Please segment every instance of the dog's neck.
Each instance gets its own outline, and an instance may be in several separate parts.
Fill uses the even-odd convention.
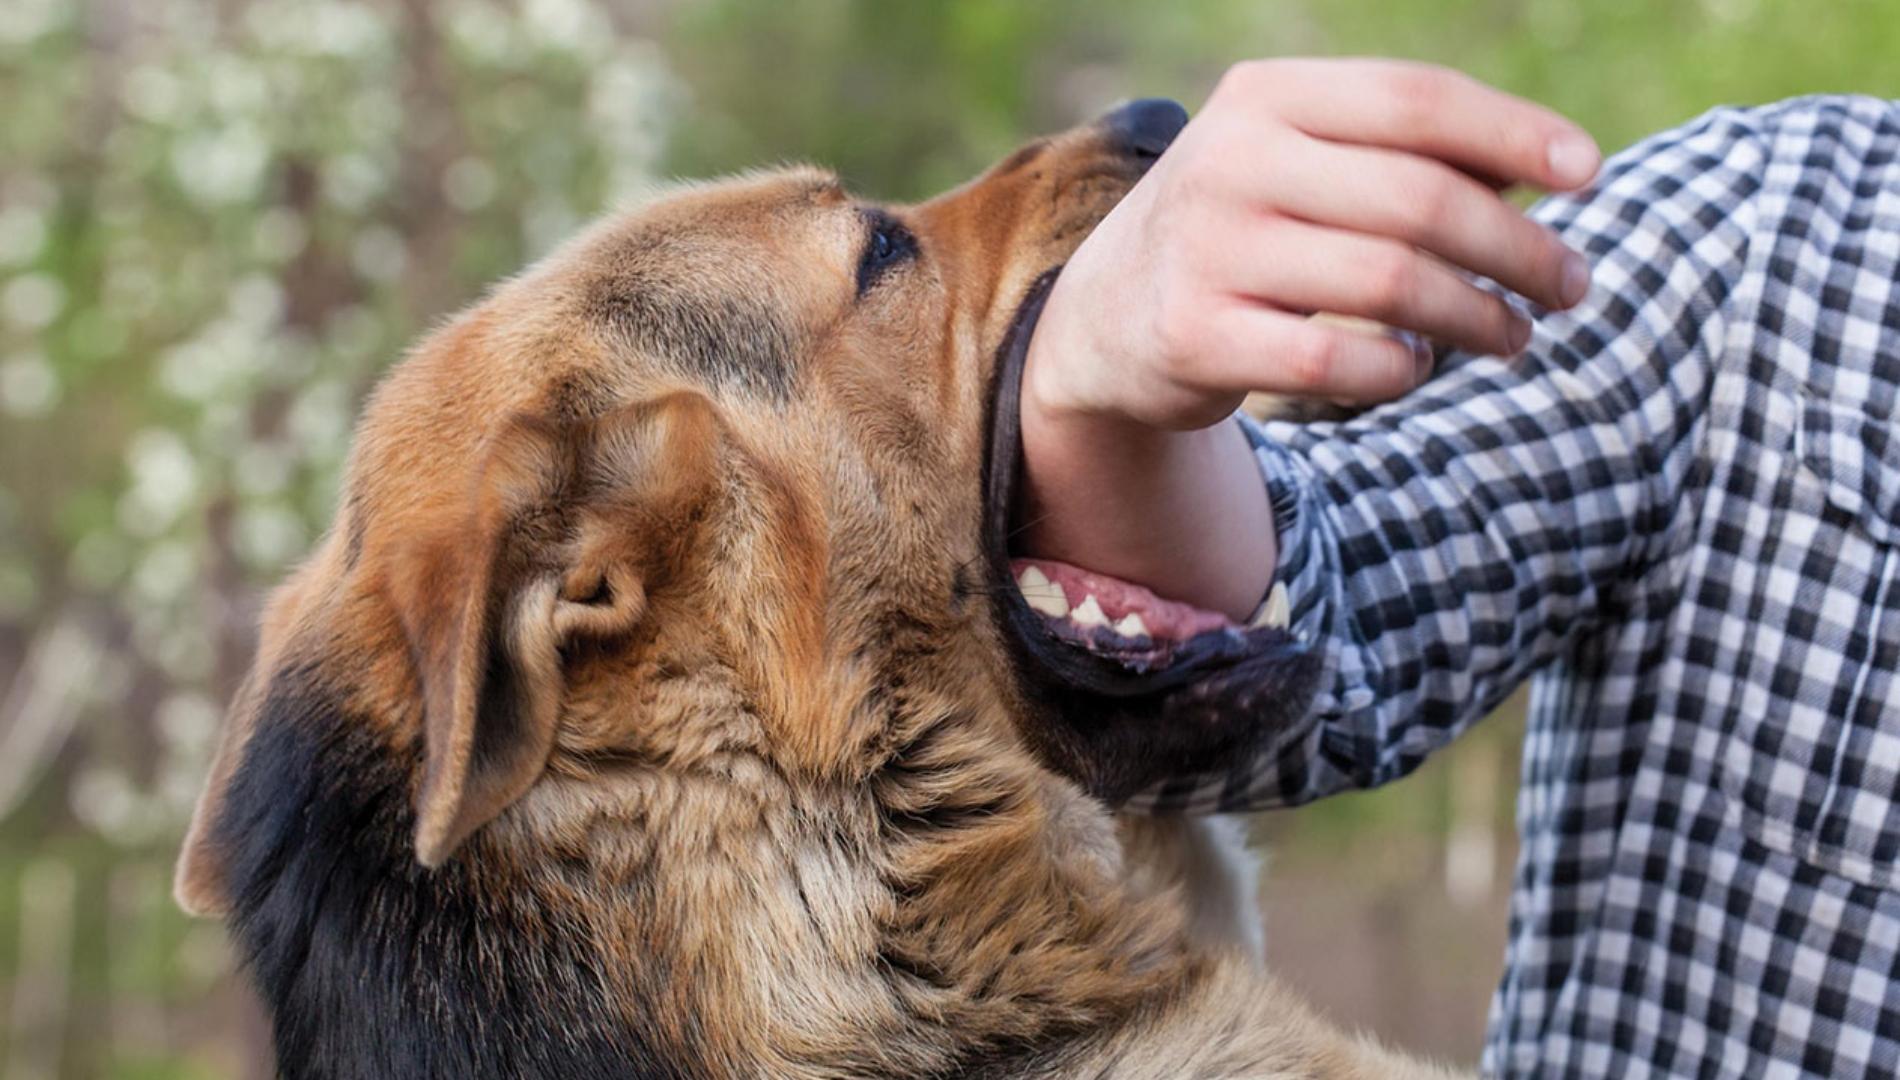
[[[1023,1058],[1109,1024],[1180,986],[1194,963],[1178,895],[1135,896],[1130,892],[1113,823],[1099,805],[1031,760],[1013,729],[1002,694],[954,673],[985,670],[954,657],[911,657],[842,705],[877,724],[861,765],[818,778],[800,775],[765,752],[722,755],[695,769],[638,769],[542,784],[500,832],[524,850],[559,851],[570,866],[584,853],[587,880],[610,895],[651,895],[665,902],[635,910],[614,933],[652,944],[648,965],[690,975],[668,985],[628,986],[631,994],[705,995],[692,1009],[742,1014],[719,1029],[745,1033],[747,1045],[721,1048],[722,1060],[751,1062],[736,1072],[783,1076],[853,1074],[930,1075],[942,1072],[1012,1074]],[[745,718],[700,717],[707,726],[743,731]]]
[[[1000,1071],[1181,986],[1190,964],[1176,898],[1129,895],[1112,826],[1101,808],[1027,758],[997,706],[913,690],[862,707],[888,708],[891,739],[861,778],[802,779],[749,754],[694,772],[621,764],[586,778],[558,771],[436,871],[419,867],[410,848],[416,748],[388,744],[388,719],[351,716],[347,699],[314,674],[273,684],[217,829],[230,857],[234,936],[273,1018],[282,1075],[296,1077],[592,1075],[673,1076]]]

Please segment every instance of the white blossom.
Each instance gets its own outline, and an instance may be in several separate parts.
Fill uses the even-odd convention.
[[[58,377],[43,355],[38,353],[26,353],[11,357],[0,363],[0,409],[17,418],[31,418],[46,415],[59,400],[60,388]]]
[[[258,259],[271,264],[283,263],[301,253],[308,241],[308,230],[302,217],[289,207],[273,206],[265,209],[257,216],[252,228],[252,249]]]
[[[442,180],[443,191],[450,204],[465,212],[478,210],[487,205],[495,196],[498,182],[494,168],[480,158],[464,157],[456,160],[444,172]]]
[[[408,261],[406,246],[400,234],[388,226],[377,224],[362,230],[355,239],[351,252],[352,266],[365,277],[380,282],[394,281],[403,273]]]
[[[8,0],[0,6],[0,43],[15,45],[28,43],[59,28],[74,12],[65,0]]]
[[[309,535],[301,518],[289,506],[273,503],[252,503],[244,506],[239,512],[235,523],[233,540],[238,554],[251,565],[266,570],[283,566],[300,553],[308,543]]]
[[[40,208],[26,205],[10,205],[0,210],[0,266],[16,266],[27,262],[40,255],[46,236],[45,214]]]
[[[181,186],[190,197],[204,205],[232,204],[248,200],[255,196],[269,162],[269,145],[255,129],[246,124],[234,124],[226,127],[199,130],[181,139],[171,155],[172,168]]]
[[[48,273],[28,273],[13,278],[0,293],[0,309],[13,324],[29,331],[42,329],[58,317],[65,304],[66,290],[59,280]]]
[[[119,518],[121,527],[134,536],[156,536],[170,526],[194,499],[198,491],[198,467],[190,450],[173,431],[155,428],[139,432],[129,442],[125,455],[132,482],[120,501]]]
[[[177,120],[185,104],[184,88],[178,74],[159,64],[142,64],[133,67],[125,73],[121,82],[119,96],[122,107],[133,116],[155,123],[171,123]]]

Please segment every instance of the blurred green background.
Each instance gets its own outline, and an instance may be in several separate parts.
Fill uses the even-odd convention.
[[[836,165],[860,190],[897,199],[924,195],[964,178],[1029,134],[1066,126],[1123,97],[1165,94],[1198,103],[1228,62],[1253,55],[1378,53],[1443,61],[1570,112],[1611,148],[1715,105],[1836,89],[1900,97],[1900,3],[1888,0],[1217,0],[1206,3],[623,0],[0,0],[0,610],[0,1077],[262,1077],[263,1024],[229,974],[221,931],[173,911],[168,869],[221,708],[246,663],[261,594],[328,519],[352,415],[366,387],[414,335],[602,209],[660,179],[798,158]],[[1331,1012],[1413,1048],[1472,1062],[1500,956],[1519,724],[1506,714],[1400,786],[1258,821],[1269,848],[1269,939],[1276,964]]]

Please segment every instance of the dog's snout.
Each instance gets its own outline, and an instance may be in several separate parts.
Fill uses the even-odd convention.
[[[1150,98],[1129,102],[1107,113],[1102,120],[1103,127],[1111,137],[1130,153],[1140,157],[1157,158],[1171,143],[1188,121],[1188,114],[1184,107],[1175,101],[1163,98]]]

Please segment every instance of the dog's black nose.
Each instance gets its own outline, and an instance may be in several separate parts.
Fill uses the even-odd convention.
[[[1128,102],[1103,116],[1103,127],[1131,153],[1148,158],[1158,157],[1170,144],[1188,122],[1188,113],[1182,105],[1169,99],[1151,98]]]

